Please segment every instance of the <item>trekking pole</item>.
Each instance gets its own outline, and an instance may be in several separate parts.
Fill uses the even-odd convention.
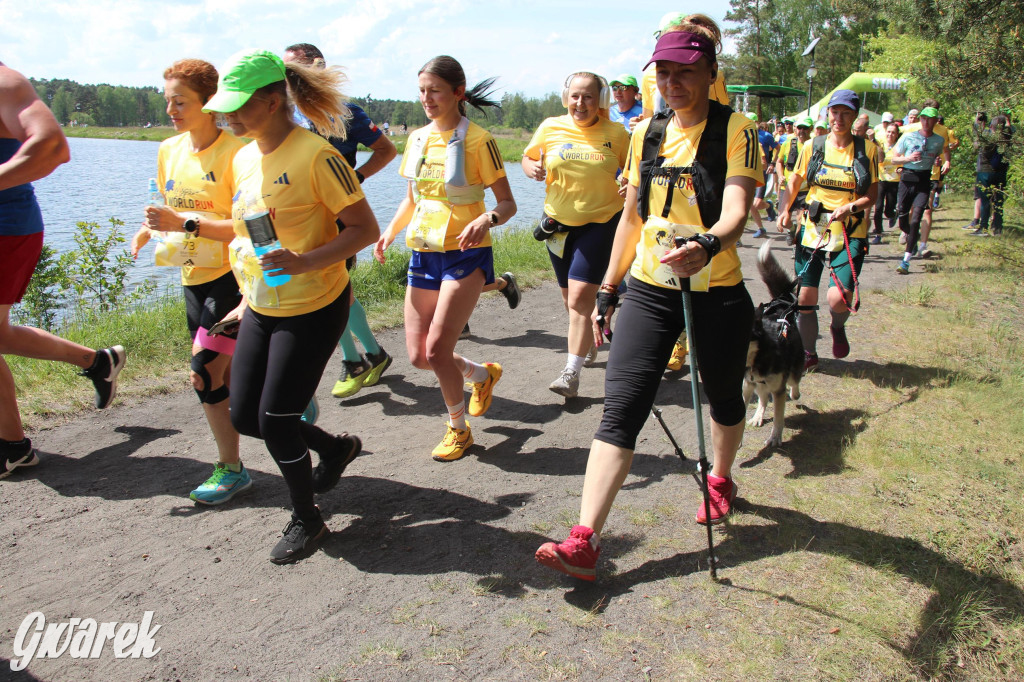
[[[684,463],[689,461],[684,454],[664,420],[662,414],[662,410],[656,406],[652,406],[652,412],[656,418],[674,448],[676,454]]]
[[[699,396],[697,355],[693,331],[692,303],[689,278],[680,278],[684,317],[685,330],[689,349],[688,355],[693,406],[695,415],[698,444],[698,467],[701,477],[701,485],[704,501],[709,557],[709,567],[711,579],[717,582],[716,560],[712,533],[708,481],[709,466],[706,453],[701,405]],[[678,249],[686,240],[681,237],[676,237],[675,242]]]

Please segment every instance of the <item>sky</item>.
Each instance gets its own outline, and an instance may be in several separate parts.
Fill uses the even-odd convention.
[[[342,66],[350,79],[345,92],[351,96],[412,100],[416,98],[416,73],[428,59],[447,53],[462,62],[470,84],[496,75],[499,92],[521,92],[535,98],[560,89],[567,74],[580,70],[593,71],[610,78],[626,72],[638,77],[654,47],[653,33],[666,9],[651,3],[564,0],[473,1],[395,0],[391,1],[283,0],[150,0],[0,0],[0,61],[30,77],[41,79],[66,78],[80,83],[162,87],[162,71],[178,58],[199,57],[221,67],[234,52],[251,47],[281,52],[289,43],[310,42],[322,49],[329,64]],[[707,0],[698,7],[721,24],[729,8],[728,0]]]

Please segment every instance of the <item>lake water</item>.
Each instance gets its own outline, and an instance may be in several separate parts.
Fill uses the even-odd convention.
[[[75,248],[73,238],[77,221],[93,221],[108,229],[111,216],[124,221],[123,233],[129,240],[141,223],[143,210],[148,198],[148,179],[156,176],[157,142],[75,138],[69,138],[72,159],[46,178],[34,183],[46,227],[45,242],[60,253]],[[406,191],[406,181],[398,175],[400,154],[384,169],[366,182],[363,189],[382,229],[389,223]],[[517,215],[501,229],[529,226],[540,217],[543,208],[544,184],[526,178],[517,163],[508,163],[506,169],[518,209]],[[141,253],[131,276],[133,283],[149,279],[158,283],[160,289],[181,282],[177,268],[153,266],[152,245],[148,245]],[[368,262],[372,246],[361,253],[360,261]],[[358,152],[358,164],[363,163],[370,153]],[[400,237],[391,248],[402,247],[403,241]],[[488,206],[494,206],[493,196],[488,193]]]

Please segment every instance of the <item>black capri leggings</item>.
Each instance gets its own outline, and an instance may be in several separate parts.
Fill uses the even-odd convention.
[[[891,227],[896,217],[899,181],[879,181],[873,221],[874,225],[873,234],[883,234],[883,216],[889,220]]]
[[[649,416],[667,363],[675,343],[684,327],[683,305],[680,292],[631,279],[620,310],[616,313],[615,332],[606,369],[604,413],[595,439],[633,451],[639,433]],[[723,426],[733,426],[744,421],[746,409],[742,396],[742,385],[753,322],[753,304],[745,286],[741,283],[733,286],[711,287],[709,292],[692,293],[694,335],[701,380],[713,420]]]
[[[230,406],[232,424],[240,434],[262,439],[281,470],[289,489],[295,513],[302,520],[316,518],[312,486],[312,470],[309,447],[319,452],[331,446],[334,438],[318,427],[301,421],[300,417],[314,394],[327,364],[347,323],[349,306],[349,286],[336,300],[319,310],[290,317],[271,317],[248,309],[243,317],[232,362]]]

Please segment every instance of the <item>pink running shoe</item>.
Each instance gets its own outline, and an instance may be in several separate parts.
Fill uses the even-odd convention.
[[[711,516],[710,521],[712,525],[722,522],[731,511],[731,504],[736,495],[737,487],[731,479],[718,477],[708,474],[708,484],[710,499],[710,510]],[[704,503],[702,497],[696,516],[696,522],[703,525],[707,523]]]
[[[563,542],[558,544],[551,542],[543,544],[535,553],[536,560],[543,565],[559,571],[581,580],[590,581],[595,581],[595,568],[600,549],[592,547],[590,540],[594,533],[591,528],[577,524],[571,530],[569,537]]]
[[[833,357],[839,359],[846,358],[850,352],[850,347],[846,333],[845,326],[837,328],[830,327],[831,334],[833,343],[832,348]]]
[[[805,350],[805,363],[804,368],[805,372],[812,371],[818,365],[819,361],[818,355]]]

